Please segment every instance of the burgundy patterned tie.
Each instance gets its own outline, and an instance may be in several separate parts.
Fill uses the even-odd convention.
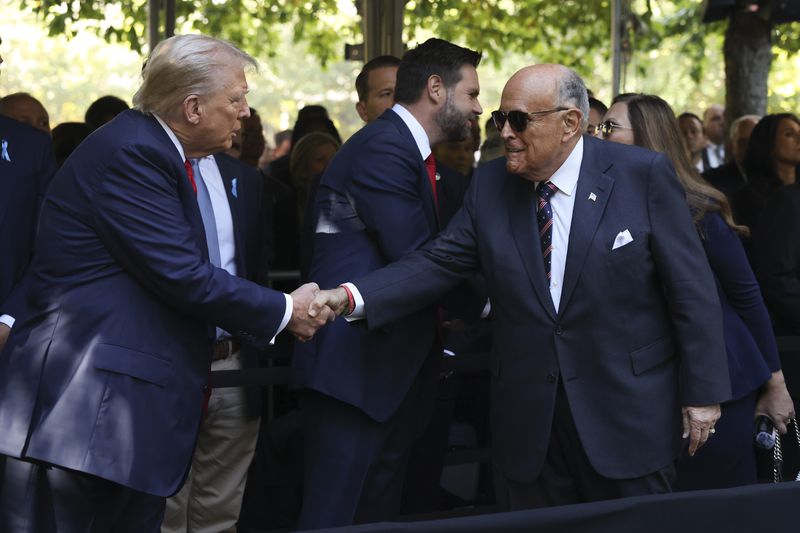
[[[558,189],[554,184],[549,181],[541,184],[537,187],[538,209],[537,220],[538,224],[542,253],[546,275],[549,281],[551,277],[552,230],[553,220],[553,215],[550,200],[552,196]]]

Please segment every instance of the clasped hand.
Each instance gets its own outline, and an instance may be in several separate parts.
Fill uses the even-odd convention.
[[[317,306],[312,306],[312,302],[315,302],[315,297],[320,291],[317,283],[308,283],[301,286],[291,293],[293,304],[292,316],[286,328],[299,340],[303,342],[311,339],[317,330],[329,322],[334,320],[336,316],[333,310],[324,305]],[[309,313],[312,308],[314,309],[314,314]]]

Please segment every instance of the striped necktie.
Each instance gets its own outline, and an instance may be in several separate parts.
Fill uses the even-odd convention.
[[[549,281],[551,277],[552,231],[553,219],[552,208],[550,202],[551,197],[558,189],[554,184],[549,182],[542,183],[537,187],[538,209],[537,219],[542,253],[546,275]]]

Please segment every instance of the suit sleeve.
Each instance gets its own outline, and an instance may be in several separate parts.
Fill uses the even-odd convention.
[[[480,180],[476,178],[472,182],[465,198],[464,206],[455,215],[446,229],[423,249],[412,253],[401,260],[354,281],[364,300],[368,328],[378,328],[435,302],[462,280],[467,278],[479,271],[476,210],[476,202]]]
[[[751,239],[753,248],[753,262],[767,305],[778,321],[787,326],[795,333],[800,332],[800,255],[800,238],[795,230],[800,222],[800,208],[795,190],[784,189],[771,198],[768,202],[754,229]]]
[[[103,243],[122,268],[168,304],[197,319],[223,328],[245,338],[255,336],[272,339],[281,324],[286,306],[286,300],[283,294],[231,275],[213,266],[203,259],[177,193],[176,176],[164,170],[175,165],[161,153],[144,153],[139,147],[125,147],[111,158],[103,179],[98,181],[93,200],[96,230]]]
[[[649,173],[648,202],[652,232],[651,246],[661,282],[668,302],[673,334],[676,340],[676,351],[680,361],[680,384],[682,403],[689,406],[711,405],[730,399],[731,392],[722,325],[721,309],[714,279],[698,235],[690,216],[684,193],[671,164],[663,154],[659,154],[651,162]]]
[[[711,267],[728,301],[747,327],[771,372],[781,370],[778,351],[769,315],[757,282],[749,263],[739,236],[727,225],[719,214],[714,213],[705,215],[702,221],[703,243]]]

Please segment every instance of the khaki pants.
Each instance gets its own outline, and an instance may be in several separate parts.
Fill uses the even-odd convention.
[[[241,388],[222,388],[213,390],[209,402],[208,411],[201,424],[190,473],[182,489],[174,496],[168,499],[161,533],[206,533],[235,532],[242,501],[248,469],[255,451],[260,421],[247,418],[245,390]],[[237,353],[229,358],[213,363],[212,370],[226,370],[242,368]]]

